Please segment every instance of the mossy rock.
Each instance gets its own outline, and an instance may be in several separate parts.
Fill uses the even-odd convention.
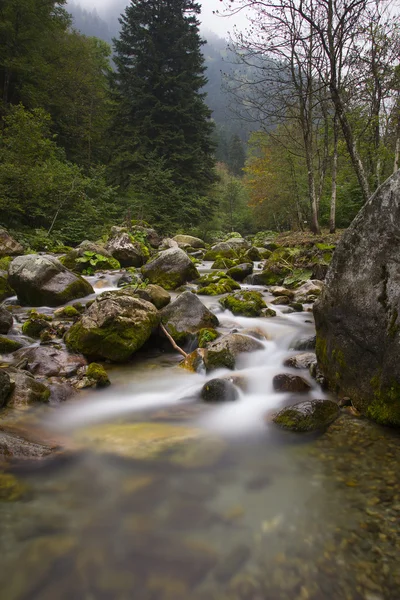
[[[0,272],[0,302],[1,302],[7,298],[11,297],[15,295],[15,291],[10,286],[8,281],[8,277],[6,272]]]
[[[4,257],[0,257],[0,271],[7,271],[10,263],[12,262],[13,258],[14,257],[6,256],[2,256]]]
[[[188,282],[199,278],[199,274],[195,266],[187,255],[182,249],[174,247],[167,250],[162,251],[146,264],[142,268],[142,273],[145,279],[148,279],[150,283],[158,285],[167,290],[174,290],[180,286]]]
[[[256,285],[274,286],[283,283],[284,278],[290,270],[290,269],[286,267],[282,270],[277,270],[279,271],[268,269],[264,270],[260,273],[255,273],[252,277],[252,283]]]
[[[253,246],[247,250],[245,254],[246,258],[250,260],[251,261],[260,261],[263,257],[259,249]]]
[[[240,285],[231,278],[220,279],[219,283],[213,283],[208,285],[204,287],[200,287],[196,293],[200,295],[205,295],[214,296],[221,295],[232,292],[237,289],[240,289]]]
[[[71,305],[67,305],[69,306],[66,306],[56,310],[54,314],[57,318],[73,319],[78,318],[80,317],[81,313],[77,308]]]
[[[42,318],[38,317],[39,318],[34,317],[29,319],[22,324],[22,330],[23,334],[31,338],[35,339],[40,338],[42,332],[50,328],[51,327],[48,321]]]
[[[219,257],[214,260],[214,261],[211,267],[211,269],[227,269],[231,268],[236,265],[238,261],[237,259],[233,260],[228,258]],[[205,256],[203,260],[206,260]]]
[[[200,287],[204,287],[210,284],[219,283],[221,279],[222,280],[224,279],[228,279],[229,277],[225,272],[221,271],[214,273],[206,273],[196,280],[196,282]]]
[[[339,415],[340,410],[338,404],[330,400],[308,400],[310,401],[301,402],[283,409],[273,418],[273,422],[281,428],[287,430],[298,432],[303,432],[320,431],[326,429]]]
[[[269,318],[276,317],[277,314],[276,311],[270,308],[268,308],[264,310],[262,314],[263,314],[264,317]]]
[[[247,276],[252,274],[253,270],[253,263],[242,263],[231,268],[227,271],[227,275],[236,281],[243,282]]]
[[[209,328],[204,328],[199,331],[197,335],[198,339],[198,347],[200,348],[204,348],[210,343],[217,339],[219,336],[219,334],[217,330]]]
[[[218,301],[223,307],[231,311],[235,315],[251,317],[257,317],[261,315],[262,309],[267,308],[260,292],[252,291],[241,291],[227,296],[226,296]]]
[[[0,501],[5,502],[12,502],[17,501],[24,497],[28,491],[28,487],[23,483],[18,480],[15,476],[9,473],[0,473]]]
[[[13,339],[8,338],[4,336],[0,335],[0,354],[10,354],[14,352],[22,347],[21,343]]]
[[[95,381],[97,387],[106,387],[110,385],[110,381],[107,372],[104,367],[100,364],[96,363],[91,363],[87,368],[86,372],[86,376],[90,379]]]

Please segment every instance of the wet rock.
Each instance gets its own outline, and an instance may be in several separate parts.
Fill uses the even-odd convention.
[[[236,281],[242,282],[249,275],[253,272],[253,263],[243,263],[232,267],[227,271],[227,275]]]
[[[283,373],[276,375],[273,379],[273,387],[275,391],[280,392],[305,393],[311,389],[311,385],[304,379],[300,376]]]
[[[203,401],[212,403],[217,402],[228,402],[236,400],[239,396],[238,390],[236,388],[229,380],[225,379],[216,378],[205,383],[201,391],[200,396]]]
[[[235,281],[222,272],[214,274],[208,274],[201,277],[198,281],[198,288],[197,293],[200,295],[208,295],[213,296],[220,295],[231,292],[237,289],[240,289],[240,284]]]
[[[22,347],[22,344],[16,340],[0,335],[0,355],[3,354],[10,354],[14,352],[15,352]]]
[[[243,238],[239,237],[232,237],[225,242],[227,245],[236,250],[246,250],[250,248],[250,244]]]
[[[159,285],[149,284],[146,288],[137,290],[136,293],[139,297],[154,304],[155,307],[160,310],[169,304],[171,300],[170,294]]]
[[[266,308],[266,309],[262,311],[262,315],[267,318],[276,317],[277,314],[276,311],[271,308]]]
[[[9,266],[9,278],[10,284],[16,292],[19,300],[22,304],[34,306],[56,306],[67,303],[71,300],[83,297],[93,293],[93,288],[86,280],[65,268],[55,257],[47,255],[28,255],[15,258]]]
[[[335,251],[326,279],[326,286],[314,307],[317,335],[317,354],[319,365],[330,384],[339,394],[351,397],[353,405],[363,414],[381,424],[400,426],[400,366],[398,360],[400,344],[400,306],[398,293],[400,282],[398,242],[400,215],[400,171],[398,171],[380,187],[363,207],[351,225],[344,233]]]
[[[296,312],[303,312],[304,308],[302,304],[298,302],[292,302],[289,304],[289,308]]]
[[[315,297],[320,295],[324,285],[323,281],[313,280],[309,280],[303,284],[303,285],[296,289],[295,296],[295,301],[304,303]]]
[[[140,267],[146,262],[148,254],[145,253],[142,247],[138,242],[134,242],[128,233],[122,230],[114,233],[107,243],[106,248],[109,254],[119,262],[122,267]]]
[[[263,258],[262,253],[263,248],[262,250],[261,248],[261,252],[259,248],[252,246],[246,251],[245,256],[248,259],[253,262],[258,261],[259,261]]]
[[[289,305],[291,300],[290,299],[289,297],[285,296],[278,296],[271,301],[271,304],[276,305]]]
[[[69,305],[62,308],[58,309],[54,311],[54,317],[58,319],[75,319],[80,317],[82,311],[71,305]]]
[[[255,317],[260,316],[262,311],[266,306],[261,293],[254,291],[240,291],[220,299],[220,304],[225,308],[231,311],[235,315],[240,315],[250,317]]]
[[[191,372],[202,372],[205,368],[204,358],[205,350],[204,348],[198,348],[186,356],[186,357],[180,364],[181,367]]]
[[[9,375],[4,369],[0,369],[0,409],[6,404],[7,400],[10,395],[12,390],[12,386]]]
[[[290,349],[293,350],[300,351],[311,350],[315,350],[316,344],[316,336],[311,336],[307,337],[303,337],[296,341]]]
[[[4,229],[0,227],[0,257],[7,256],[13,256],[23,254],[24,250],[21,244],[20,244]]]
[[[126,272],[118,279],[117,284],[118,288],[137,283],[138,279],[137,275],[130,273]]]
[[[22,326],[22,330],[23,334],[31,338],[35,339],[40,338],[43,331],[51,329],[50,319],[44,318],[47,315],[33,314],[28,320],[24,322]]]
[[[13,318],[10,312],[5,307],[1,306],[0,307],[0,334],[6,334],[9,332],[13,325]]]
[[[233,260],[228,258],[219,257],[214,260],[214,261],[211,267],[211,269],[215,270],[218,269],[228,269],[236,265],[237,264],[237,260]],[[205,256],[204,259],[206,260]]]
[[[273,422],[281,428],[297,432],[308,432],[322,430],[331,424],[339,415],[339,408],[338,404],[330,400],[311,400],[309,401],[301,402],[285,408],[281,411],[273,418]]]
[[[71,380],[72,387],[77,390],[93,387],[102,388],[109,386],[111,382],[110,381],[106,369],[100,364],[96,363],[92,363],[87,367],[81,367],[78,371],[78,375]]]
[[[244,353],[252,352],[264,349],[263,343],[251,337],[236,333],[224,335],[214,342],[204,351],[204,361],[207,371],[219,368],[228,368],[233,370],[240,355]]]
[[[73,350],[89,357],[107,359],[117,362],[123,362],[129,359],[149,338],[153,328],[159,323],[159,315],[153,304],[136,297],[129,290],[124,289],[117,291],[106,292],[98,296],[82,316],[80,320],[75,323],[66,334],[66,343]]]
[[[194,334],[205,328],[216,328],[219,324],[218,319],[200,300],[196,295],[191,292],[184,292],[172,303],[161,311],[161,320],[174,339],[178,342],[186,340],[190,334]]]
[[[316,365],[316,357],[315,353],[311,352],[307,352],[298,354],[285,360],[284,365],[285,366],[297,369],[308,369],[314,365]]]
[[[7,401],[7,406],[12,407],[16,407],[25,406],[36,403],[48,403],[50,396],[50,391],[48,387],[39,381],[30,373],[26,371],[17,369],[13,367],[9,367],[5,370],[9,376],[11,384],[13,387],[12,392]]]
[[[277,297],[284,296],[289,298],[292,299],[294,298],[295,292],[284,287],[280,286],[272,286],[269,290],[273,296]]]
[[[195,248],[205,248],[205,242],[199,238],[193,236],[187,235],[177,235],[172,239],[177,242],[178,246],[182,248],[188,247]]]
[[[174,289],[187,282],[199,278],[199,273],[185,252],[178,247],[160,252],[157,256],[142,267],[143,276],[148,279],[150,283],[157,284],[165,289],[170,290]]]
[[[65,351],[49,346],[33,346],[35,347],[24,348],[16,352],[14,356],[17,361],[25,361],[26,368],[31,374],[48,377],[57,376],[69,377],[77,373],[78,369],[87,364],[84,356],[71,354]]]
[[[155,248],[159,248],[162,242],[162,239],[159,235],[154,229],[140,225],[136,225],[132,227],[131,231],[134,237],[138,234],[142,237],[144,237],[147,242],[151,247]]]
[[[198,344],[199,348],[203,348],[207,347],[208,344],[212,342],[219,337],[219,335],[218,331],[212,328],[203,328],[198,332],[197,337]]]

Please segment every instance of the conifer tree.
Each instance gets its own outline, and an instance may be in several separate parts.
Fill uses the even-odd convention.
[[[214,166],[211,113],[205,103],[205,94],[201,91],[206,82],[204,60],[201,50],[203,42],[199,35],[199,23],[200,5],[193,0],[132,0],[120,19],[121,27],[120,38],[114,41],[116,70],[113,80],[115,99],[115,111],[112,134],[113,144],[110,171],[113,182],[130,191],[131,196],[140,206],[133,204],[134,208],[149,220],[154,219],[165,229],[171,228],[172,221],[181,225],[193,225],[208,214],[210,207],[206,197],[214,178]],[[160,183],[159,187],[154,175],[158,173]]]

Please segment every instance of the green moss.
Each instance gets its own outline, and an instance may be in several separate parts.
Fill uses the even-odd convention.
[[[380,376],[375,376],[370,380],[371,388],[373,389],[374,399],[367,408],[366,413],[367,416],[379,424],[398,427],[400,426],[400,384],[394,380],[391,382],[390,386],[382,387]]]
[[[318,243],[315,245],[318,250],[325,251],[329,251],[334,250],[336,246],[332,244],[320,243]]]
[[[208,345],[207,344],[213,341],[218,338],[219,334],[215,329],[204,328],[199,331],[197,335],[198,335],[198,345],[200,348],[204,348]]]
[[[316,354],[318,362],[319,363],[324,367],[326,367],[328,363],[327,343],[325,339],[317,332],[316,341]]]
[[[297,312],[303,312],[303,305],[299,302],[293,302],[289,304],[290,308],[291,308]]]
[[[3,256],[5,257],[0,257],[0,270],[2,270],[7,271],[10,263],[12,262],[13,258],[9,256]]]
[[[255,317],[260,316],[262,309],[267,308],[260,292],[252,291],[242,291],[237,293],[230,295],[220,299],[219,302],[223,307],[231,311],[234,315],[238,315],[250,317]]]
[[[98,387],[105,387],[111,384],[107,373],[103,366],[97,363],[91,363],[87,369],[86,375],[91,379],[95,380]]]
[[[276,311],[270,308],[268,308],[263,312],[264,316],[268,318],[275,317],[276,317]]]
[[[21,344],[15,340],[0,335],[0,354],[10,354],[14,352],[22,347],[22,344]]]
[[[39,318],[33,318],[26,320],[22,326],[22,330],[23,334],[29,337],[34,338],[39,338],[42,331],[46,329],[51,328],[48,321],[38,317]]]
[[[8,280],[7,276],[0,273],[0,302],[16,294],[15,293],[15,292],[11,287],[8,282]]]
[[[205,287],[207,285],[217,283],[224,279],[229,279],[229,276],[225,273],[222,271],[220,271],[216,273],[207,273],[199,278],[196,282],[201,288],[201,286]]]
[[[265,270],[260,273],[257,273],[257,283],[268,286],[277,285],[282,283],[285,276],[290,269],[286,269],[286,271],[282,273],[280,272],[276,273],[275,271],[269,270]]]
[[[262,257],[259,250],[255,247],[253,246],[248,250],[247,250],[245,254],[246,258],[250,260],[251,261],[259,261],[263,258]]]
[[[232,292],[236,289],[240,289],[240,285],[232,279],[228,278],[225,279],[221,279],[219,283],[213,283],[208,285],[204,287],[200,287],[197,292],[197,294],[202,295],[216,296]]]
[[[0,473],[0,501],[11,502],[19,500],[26,495],[28,489],[26,485],[18,481],[12,474],[6,473]]]
[[[67,306],[62,308],[56,311],[55,314],[58,317],[64,317],[69,319],[72,318],[80,317],[80,312],[73,306],[69,305]]]
[[[294,288],[299,286],[306,281],[310,279],[312,275],[312,271],[310,270],[299,269],[295,269],[283,280],[283,285]]]

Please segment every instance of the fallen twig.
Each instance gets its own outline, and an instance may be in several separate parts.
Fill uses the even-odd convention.
[[[188,354],[181,348],[178,346],[173,338],[162,323],[160,323],[160,326],[162,330],[166,336],[169,340],[174,349],[178,351],[184,358],[187,358]]]

